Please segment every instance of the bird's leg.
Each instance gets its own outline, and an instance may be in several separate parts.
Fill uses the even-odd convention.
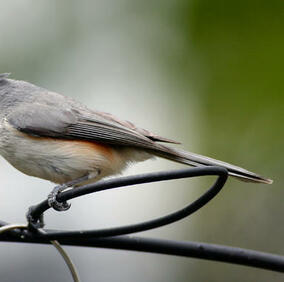
[[[55,187],[48,196],[48,205],[54,209],[58,211],[64,211],[69,209],[71,205],[65,201],[63,202],[58,202],[56,198],[58,194],[69,188],[73,187],[81,183],[90,179],[95,178],[100,174],[99,170],[96,171],[88,174],[84,176],[71,181]],[[35,208],[35,206],[31,206],[28,210],[26,217],[28,221],[30,228],[31,226],[33,229],[42,228],[44,227],[43,213],[37,222],[32,215]]]
[[[58,194],[59,194],[69,188],[72,188],[79,184],[84,182],[90,179],[97,177],[99,173],[98,169],[97,171],[90,173],[82,177],[75,179],[71,181],[55,187],[48,196],[48,205],[57,211],[65,211],[69,209],[71,205],[65,201],[63,202],[58,202],[56,198]]]

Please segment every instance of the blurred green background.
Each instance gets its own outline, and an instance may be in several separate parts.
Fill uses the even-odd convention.
[[[220,195],[204,208],[189,219],[142,235],[181,240],[203,241],[259,250],[284,255],[283,238],[284,234],[283,219],[284,178],[283,174],[284,156],[282,147],[284,134],[283,126],[284,98],[283,68],[284,64],[284,1],[238,1],[174,0],[141,1],[125,0],[93,1],[2,1],[0,23],[0,72],[11,72],[13,78],[25,80],[75,98],[92,108],[110,112],[164,136],[182,141],[185,149],[210,156],[239,165],[274,179],[274,185],[257,185],[230,180]],[[283,275],[267,271],[221,263],[131,252],[68,247],[67,248],[79,270],[82,281],[283,281]],[[48,227],[67,228],[91,228],[136,222],[166,213],[184,205],[202,192],[212,179],[200,180],[183,180],[172,183],[148,185],[143,189],[107,192],[73,201],[71,210],[64,214],[49,212],[47,216]],[[70,277],[61,259],[51,247],[1,243],[0,250],[2,259],[0,265],[1,281],[70,281]],[[1,159],[0,165],[1,185],[0,190],[1,200],[0,211],[2,220],[22,223],[27,207],[42,200],[53,186],[48,182],[23,175]],[[137,165],[128,170],[125,174],[182,167],[162,160],[156,160]]]

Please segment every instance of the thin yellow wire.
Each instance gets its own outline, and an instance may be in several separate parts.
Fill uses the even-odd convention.
[[[62,257],[68,267],[69,271],[70,271],[74,282],[80,282],[80,280],[76,268],[71,259],[66,252],[61,246],[59,242],[56,240],[51,240],[50,242],[56,249]],[[23,229],[27,228],[27,225],[25,224],[10,224],[0,227],[0,234],[14,229]],[[41,230],[42,233],[45,233],[45,231]]]

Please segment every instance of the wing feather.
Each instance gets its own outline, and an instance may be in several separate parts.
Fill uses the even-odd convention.
[[[16,108],[7,116],[8,122],[20,131],[36,136],[70,139],[81,139],[109,144],[124,146],[131,146],[152,149],[156,148],[156,143],[154,141],[138,132],[113,121],[100,117],[98,119],[96,114],[88,113],[84,115],[70,109],[63,110],[52,106],[35,103],[33,104],[26,104]]]

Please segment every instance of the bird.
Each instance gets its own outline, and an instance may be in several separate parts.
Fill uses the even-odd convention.
[[[180,144],[179,142],[157,135],[149,131],[136,126],[131,122],[120,119],[111,114],[93,110],[71,98],[45,89],[25,81],[10,79],[8,73],[2,73],[0,77],[0,154],[13,166],[20,171],[28,175],[51,181],[57,185],[48,198],[49,205],[59,211],[69,209],[67,203],[59,203],[56,199],[57,194],[69,187],[77,187],[88,183],[92,183],[109,176],[119,174],[130,164],[147,160],[155,157],[159,157],[194,167],[213,166],[218,166],[226,168],[231,176],[249,182],[271,184],[272,180],[264,177],[240,167],[208,157],[175,148],[167,144]]]

